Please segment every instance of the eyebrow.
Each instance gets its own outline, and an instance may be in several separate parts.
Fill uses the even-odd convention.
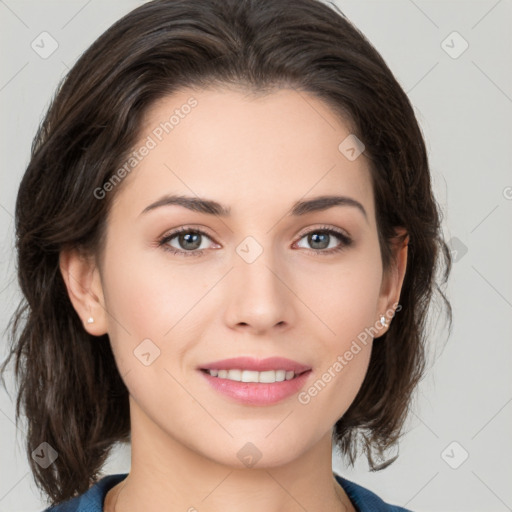
[[[224,217],[230,216],[231,212],[231,208],[223,205],[216,201],[204,198],[184,196],[182,195],[166,195],[147,206],[141,213],[141,215],[160,207],[174,205],[180,206],[196,212]],[[290,216],[300,216],[314,212],[323,211],[336,206],[348,206],[357,208],[364,216],[368,221],[367,212],[361,203],[354,199],[346,196],[329,195],[325,195],[308,200],[295,202],[289,212]]]

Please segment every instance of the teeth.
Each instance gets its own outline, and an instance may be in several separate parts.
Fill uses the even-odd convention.
[[[217,370],[213,369],[207,371],[211,376],[242,382],[252,382],[269,383],[280,382],[286,380],[291,380],[295,375],[294,371],[278,370],[272,370],[259,372],[255,371],[237,369],[223,370]]]

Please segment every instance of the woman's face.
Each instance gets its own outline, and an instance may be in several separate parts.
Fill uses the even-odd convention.
[[[147,115],[133,159],[118,174],[125,182],[105,187],[105,194],[117,193],[108,220],[106,243],[100,268],[100,306],[94,308],[95,328],[108,332],[118,367],[131,396],[132,431],[143,428],[151,432],[151,439],[171,439],[203,456],[225,464],[242,466],[245,452],[261,458],[259,465],[276,465],[291,461],[325,437],[354,400],[367,371],[372,342],[367,329],[377,327],[377,338],[386,331],[378,321],[397,299],[395,283],[384,279],[376,227],[374,203],[368,163],[356,140],[324,103],[309,94],[286,89],[255,99],[238,92],[219,90],[183,90],[156,103]],[[207,375],[201,370],[213,362],[236,357],[263,359],[281,356],[310,369],[296,386],[287,382],[245,384]],[[187,208],[167,200],[172,196],[186,196],[191,201],[210,200],[230,211],[225,215],[204,207]],[[344,196],[346,202],[315,209],[313,199],[325,196]],[[226,385],[226,392],[217,389],[221,381]],[[187,231],[173,236],[177,228]],[[244,369],[240,362],[230,367]],[[273,363],[279,371],[284,363]]]

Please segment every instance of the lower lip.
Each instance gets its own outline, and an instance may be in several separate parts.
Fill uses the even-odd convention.
[[[252,405],[258,405],[262,406],[274,404],[279,402],[298,392],[303,386],[311,373],[311,369],[290,380],[285,380],[280,382],[270,383],[241,382],[212,376],[205,371],[199,370],[213,388],[219,392],[241,403]]]

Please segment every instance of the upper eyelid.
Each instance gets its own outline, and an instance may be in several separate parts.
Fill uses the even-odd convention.
[[[305,230],[300,232],[299,237],[301,238],[306,235],[312,232],[319,231],[332,231],[342,236],[344,236],[351,239],[352,237],[346,230],[337,227],[325,225],[309,228],[305,228]]]

